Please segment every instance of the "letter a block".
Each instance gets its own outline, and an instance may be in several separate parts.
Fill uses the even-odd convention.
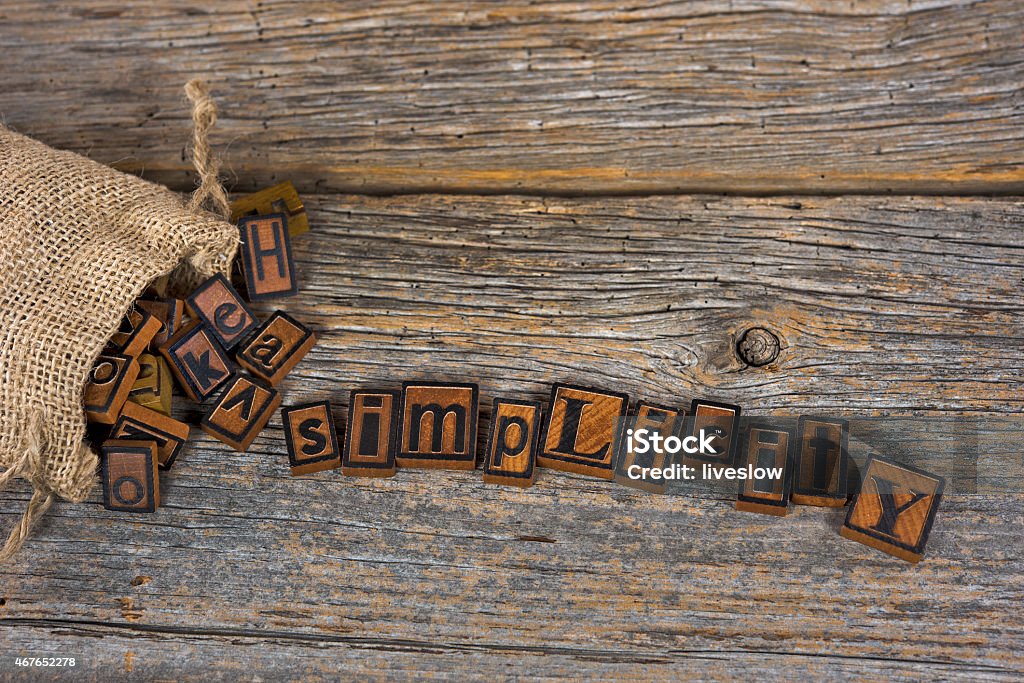
[[[765,425],[750,425],[745,446],[738,464],[740,468],[753,467],[755,478],[741,479],[735,506],[737,510],[780,516],[787,516],[792,482],[791,450],[795,440],[791,429]],[[778,477],[770,476],[773,472],[782,475]],[[766,475],[758,477],[757,472]]]
[[[277,311],[270,316],[249,341],[244,344],[236,354],[236,359],[240,365],[256,376],[275,386],[291,371],[316,343],[316,336],[310,329],[282,311]]]
[[[683,410],[640,402],[637,406],[635,415],[627,420],[626,428],[620,436],[616,453],[614,480],[623,485],[656,493],[663,493],[667,490],[668,482],[663,479],[634,479],[629,476],[631,467],[663,469],[671,463],[672,456],[664,447],[664,439],[676,435],[683,425],[685,414]],[[629,448],[629,441],[627,437],[629,428],[635,433],[644,430],[651,434],[658,433],[663,440],[660,454],[649,443],[647,453],[638,453]]]
[[[541,451],[538,456],[538,464],[543,467],[593,476],[609,480],[613,478],[613,458],[621,424],[628,410],[629,398],[626,394],[555,383],[551,392],[550,409],[542,439]]]
[[[242,375],[235,375],[231,379],[216,402],[201,420],[200,426],[202,430],[238,451],[245,451],[268,422],[272,414],[280,406],[280,395],[274,388],[265,386]]]
[[[104,443],[101,448],[101,472],[104,506],[107,510],[130,512],[153,512],[160,506],[159,478],[157,472],[156,444],[151,441],[127,440],[113,439]]]
[[[330,403],[327,400],[308,404],[282,409],[282,419],[288,452],[291,475],[296,476],[337,468],[341,463],[341,452],[338,442]]]
[[[245,218],[238,222],[241,233],[242,268],[250,302],[297,294],[297,285],[287,221],[283,213]]]
[[[397,436],[401,395],[395,391],[369,391],[353,390],[350,395],[348,427],[342,464],[342,473],[347,476],[378,477],[391,477],[396,473]]]
[[[495,399],[493,406],[490,431],[484,458],[483,482],[528,487],[533,485],[536,473],[535,467],[541,429],[542,405],[538,402]]]
[[[230,379],[234,371],[233,366],[223,348],[208,330],[195,320],[160,347],[160,352],[168,362],[173,374],[188,397],[196,402],[202,402]]]
[[[84,393],[84,409],[89,420],[103,424],[112,424],[117,418],[130,394],[133,385],[139,373],[139,364],[129,356],[118,353],[106,353],[99,356],[91,372]]]
[[[212,333],[225,349],[230,349],[237,345],[258,323],[254,314],[223,275],[218,273],[199,286],[185,301],[190,315],[200,320]]]
[[[866,464],[860,491],[854,498],[840,533],[844,537],[913,563],[921,560],[938,509],[945,481],[942,477],[872,455]]]
[[[478,387],[474,384],[456,384],[405,382],[403,386],[403,401],[401,411],[399,447],[397,462],[399,467],[475,470],[478,412]]]
[[[794,504],[831,507],[844,507],[847,501],[848,449],[849,424],[846,420],[817,418],[806,416],[800,416],[797,431],[798,438],[796,463],[793,490],[791,499]]]

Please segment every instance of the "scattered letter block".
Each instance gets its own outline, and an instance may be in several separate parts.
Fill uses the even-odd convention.
[[[493,406],[490,432],[485,453],[483,480],[489,483],[528,487],[534,483],[536,472],[535,467],[541,429],[542,405],[538,402],[496,399]]]
[[[162,325],[149,344],[149,348],[155,351],[180,329],[184,312],[184,302],[176,298],[156,298],[152,299],[141,299],[137,301],[138,307],[153,315]]]
[[[108,350],[136,359],[148,346],[162,327],[162,323],[148,311],[140,309],[134,309],[128,313],[122,321],[121,325],[108,344]]]
[[[753,467],[754,478],[741,479],[736,504],[736,510],[781,516],[787,516],[792,480],[791,449],[795,440],[791,429],[762,425],[751,425],[748,431],[745,447],[738,466],[742,468]]]
[[[708,434],[713,434],[716,454],[701,453],[687,454],[686,459],[713,463],[717,465],[732,465],[735,459],[735,453],[738,439],[736,433],[739,427],[741,408],[736,405],[701,399],[694,399],[691,404],[692,425],[688,436],[699,436],[702,429]]]
[[[401,425],[397,463],[401,467],[453,469],[474,469],[478,416],[478,387],[474,384],[457,384],[405,382],[403,386],[403,399],[401,413]]]
[[[84,409],[89,420],[103,424],[111,424],[116,420],[128,398],[139,371],[139,365],[129,356],[118,353],[105,353],[100,355],[90,374],[84,393]]]
[[[200,285],[186,300],[186,305],[190,314],[201,321],[212,333],[225,349],[232,349],[248,333],[257,326],[258,322],[254,314],[232,286],[224,275],[218,273]]]
[[[945,482],[943,477],[872,455],[866,464],[860,491],[854,498],[840,532],[843,537],[859,542],[915,564],[922,558],[940,501]]]
[[[336,468],[341,465],[341,452],[339,447],[330,403],[325,401],[282,409],[282,419],[292,477]]]
[[[111,433],[111,438],[116,439],[142,440],[155,442],[157,447],[157,457],[160,469],[169,470],[182,450],[189,437],[189,426],[172,418],[131,402],[127,402]]]
[[[541,451],[538,456],[538,464],[543,467],[589,475],[609,480],[613,478],[613,457],[619,431],[628,408],[629,398],[627,394],[556,383],[552,389],[549,413],[543,434]]]
[[[270,386],[265,386],[242,375],[234,375],[228,383],[216,402],[203,417],[200,424],[202,430],[239,451],[245,451],[269,420],[272,414],[280,406],[280,394]]]
[[[169,367],[163,358],[147,353],[142,353],[138,360],[139,371],[128,397],[129,401],[163,414],[169,417],[171,411],[172,391],[172,379]]]
[[[817,418],[801,415],[798,425],[797,455],[793,488],[791,499],[795,504],[832,507],[844,507],[847,501],[848,447],[849,424],[846,420]]]
[[[241,218],[250,216],[280,213],[286,214],[290,235],[294,236],[307,232],[309,228],[307,216],[303,205],[294,187],[291,182],[287,181],[237,199],[231,203],[231,221],[236,224]]]
[[[275,386],[291,371],[316,343],[316,337],[312,331],[284,312],[276,310],[236,354],[236,359],[240,365],[256,376]]]
[[[157,472],[156,444],[151,441],[113,439],[104,443],[101,448],[102,462],[101,471],[103,490],[104,507],[109,510],[131,512],[154,512],[160,506],[159,478]]]
[[[650,445],[645,453],[638,453],[629,448],[628,430],[632,429],[635,434],[643,429],[652,434],[657,433],[663,439],[677,435],[683,424],[683,419],[686,413],[682,410],[640,402],[637,406],[635,415],[627,420],[626,427],[619,439],[615,461],[614,480],[620,484],[654,493],[663,493],[667,490],[668,482],[664,479],[645,478],[635,479],[629,476],[630,470],[638,468],[664,469],[671,464],[672,456],[662,445],[660,454]]]
[[[287,221],[283,213],[272,215],[244,218],[238,222],[241,233],[242,268],[250,302],[297,294],[297,285]]]
[[[353,390],[350,395],[350,403],[347,434],[342,462],[342,473],[347,476],[378,477],[389,477],[396,473],[398,418],[400,394],[394,391],[369,391]]]
[[[231,378],[234,371],[233,366],[224,350],[209,331],[196,320],[182,329],[160,348],[160,352],[168,362],[172,372],[188,397],[196,402],[202,402]]]

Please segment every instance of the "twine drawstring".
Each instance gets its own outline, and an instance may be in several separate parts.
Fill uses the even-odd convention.
[[[197,78],[188,82],[185,87],[185,93],[192,104],[193,138],[192,160],[201,183],[191,197],[188,208],[194,212],[204,208],[225,219],[230,217],[230,204],[224,188],[219,179],[220,163],[213,153],[209,140],[209,132],[217,121],[217,109],[209,93],[209,86],[202,80]]]
[[[21,446],[21,456],[5,471],[0,476],[0,489],[5,488],[9,481],[15,477],[20,477],[33,481],[33,494],[21,518],[11,531],[0,552],[0,564],[8,561],[19,551],[35,524],[47,511],[54,501],[55,497],[35,476],[39,469],[42,447],[40,442],[41,426],[39,416],[35,415],[28,423]]]

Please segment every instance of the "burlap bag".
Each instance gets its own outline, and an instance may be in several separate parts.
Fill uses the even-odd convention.
[[[31,528],[57,496],[78,503],[87,497],[96,479],[98,457],[85,442],[86,424],[83,409],[83,390],[94,363],[132,305],[152,281],[166,274],[181,288],[218,272],[227,273],[237,248],[238,230],[224,220],[229,210],[205,136],[216,117],[204,85],[194,80],[185,88],[193,104],[195,164],[203,182],[188,204],[168,189],[125,174],[75,154],[56,150],[0,126],[0,464],[0,487],[17,477],[30,481],[34,491],[27,508],[0,551],[0,562],[8,559],[18,550]]]

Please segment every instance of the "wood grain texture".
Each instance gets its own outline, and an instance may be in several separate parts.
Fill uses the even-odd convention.
[[[699,192],[766,193],[1024,193],[1024,41],[1024,6],[1017,0],[877,0],[844,2],[783,0],[659,3],[626,2],[445,3],[402,0],[344,3],[161,0],[129,6],[100,0],[59,5],[18,0],[0,7],[0,44],[4,52],[0,117],[19,131],[183,189],[195,187],[184,149],[188,136],[188,110],[180,89],[192,75],[210,79],[222,112],[213,137],[239,192],[291,178],[302,192],[492,192],[596,194]]]
[[[916,568],[838,536],[845,511],[796,506],[785,520],[734,511],[732,494],[654,495],[593,479],[543,470],[530,490],[485,486],[479,472],[401,471],[391,479],[343,478],[336,472],[290,477],[279,415],[246,454],[236,454],[198,431],[172,471],[163,473],[163,508],[144,519],[103,511],[97,490],[85,505],[57,505],[13,567],[0,567],[0,640],[7,652],[79,654],[82,678],[214,680],[261,672],[267,678],[335,679],[340,670],[353,677],[578,678],[780,677],[1019,680],[1024,671],[1022,494],[950,495],[943,501],[924,560]],[[1023,205],[1010,199],[671,197],[589,200],[431,196],[386,198],[306,196],[312,231],[295,240],[301,293],[281,304],[317,331],[320,342],[281,387],[286,403],[328,399],[343,407],[353,386],[397,387],[402,379],[479,380],[482,407],[497,395],[543,399],[554,380],[608,386],[669,406],[703,395],[740,403],[747,415],[808,412],[974,415],[1008,420],[997,449],[1020,464],[1020,413]],[[740,363],[734,351],[738,335],[751,324],[771,329],[783,342],[778,361],[757,369]],[[29,495],[20,489],[0,494],[0,522],[9,526]]]

